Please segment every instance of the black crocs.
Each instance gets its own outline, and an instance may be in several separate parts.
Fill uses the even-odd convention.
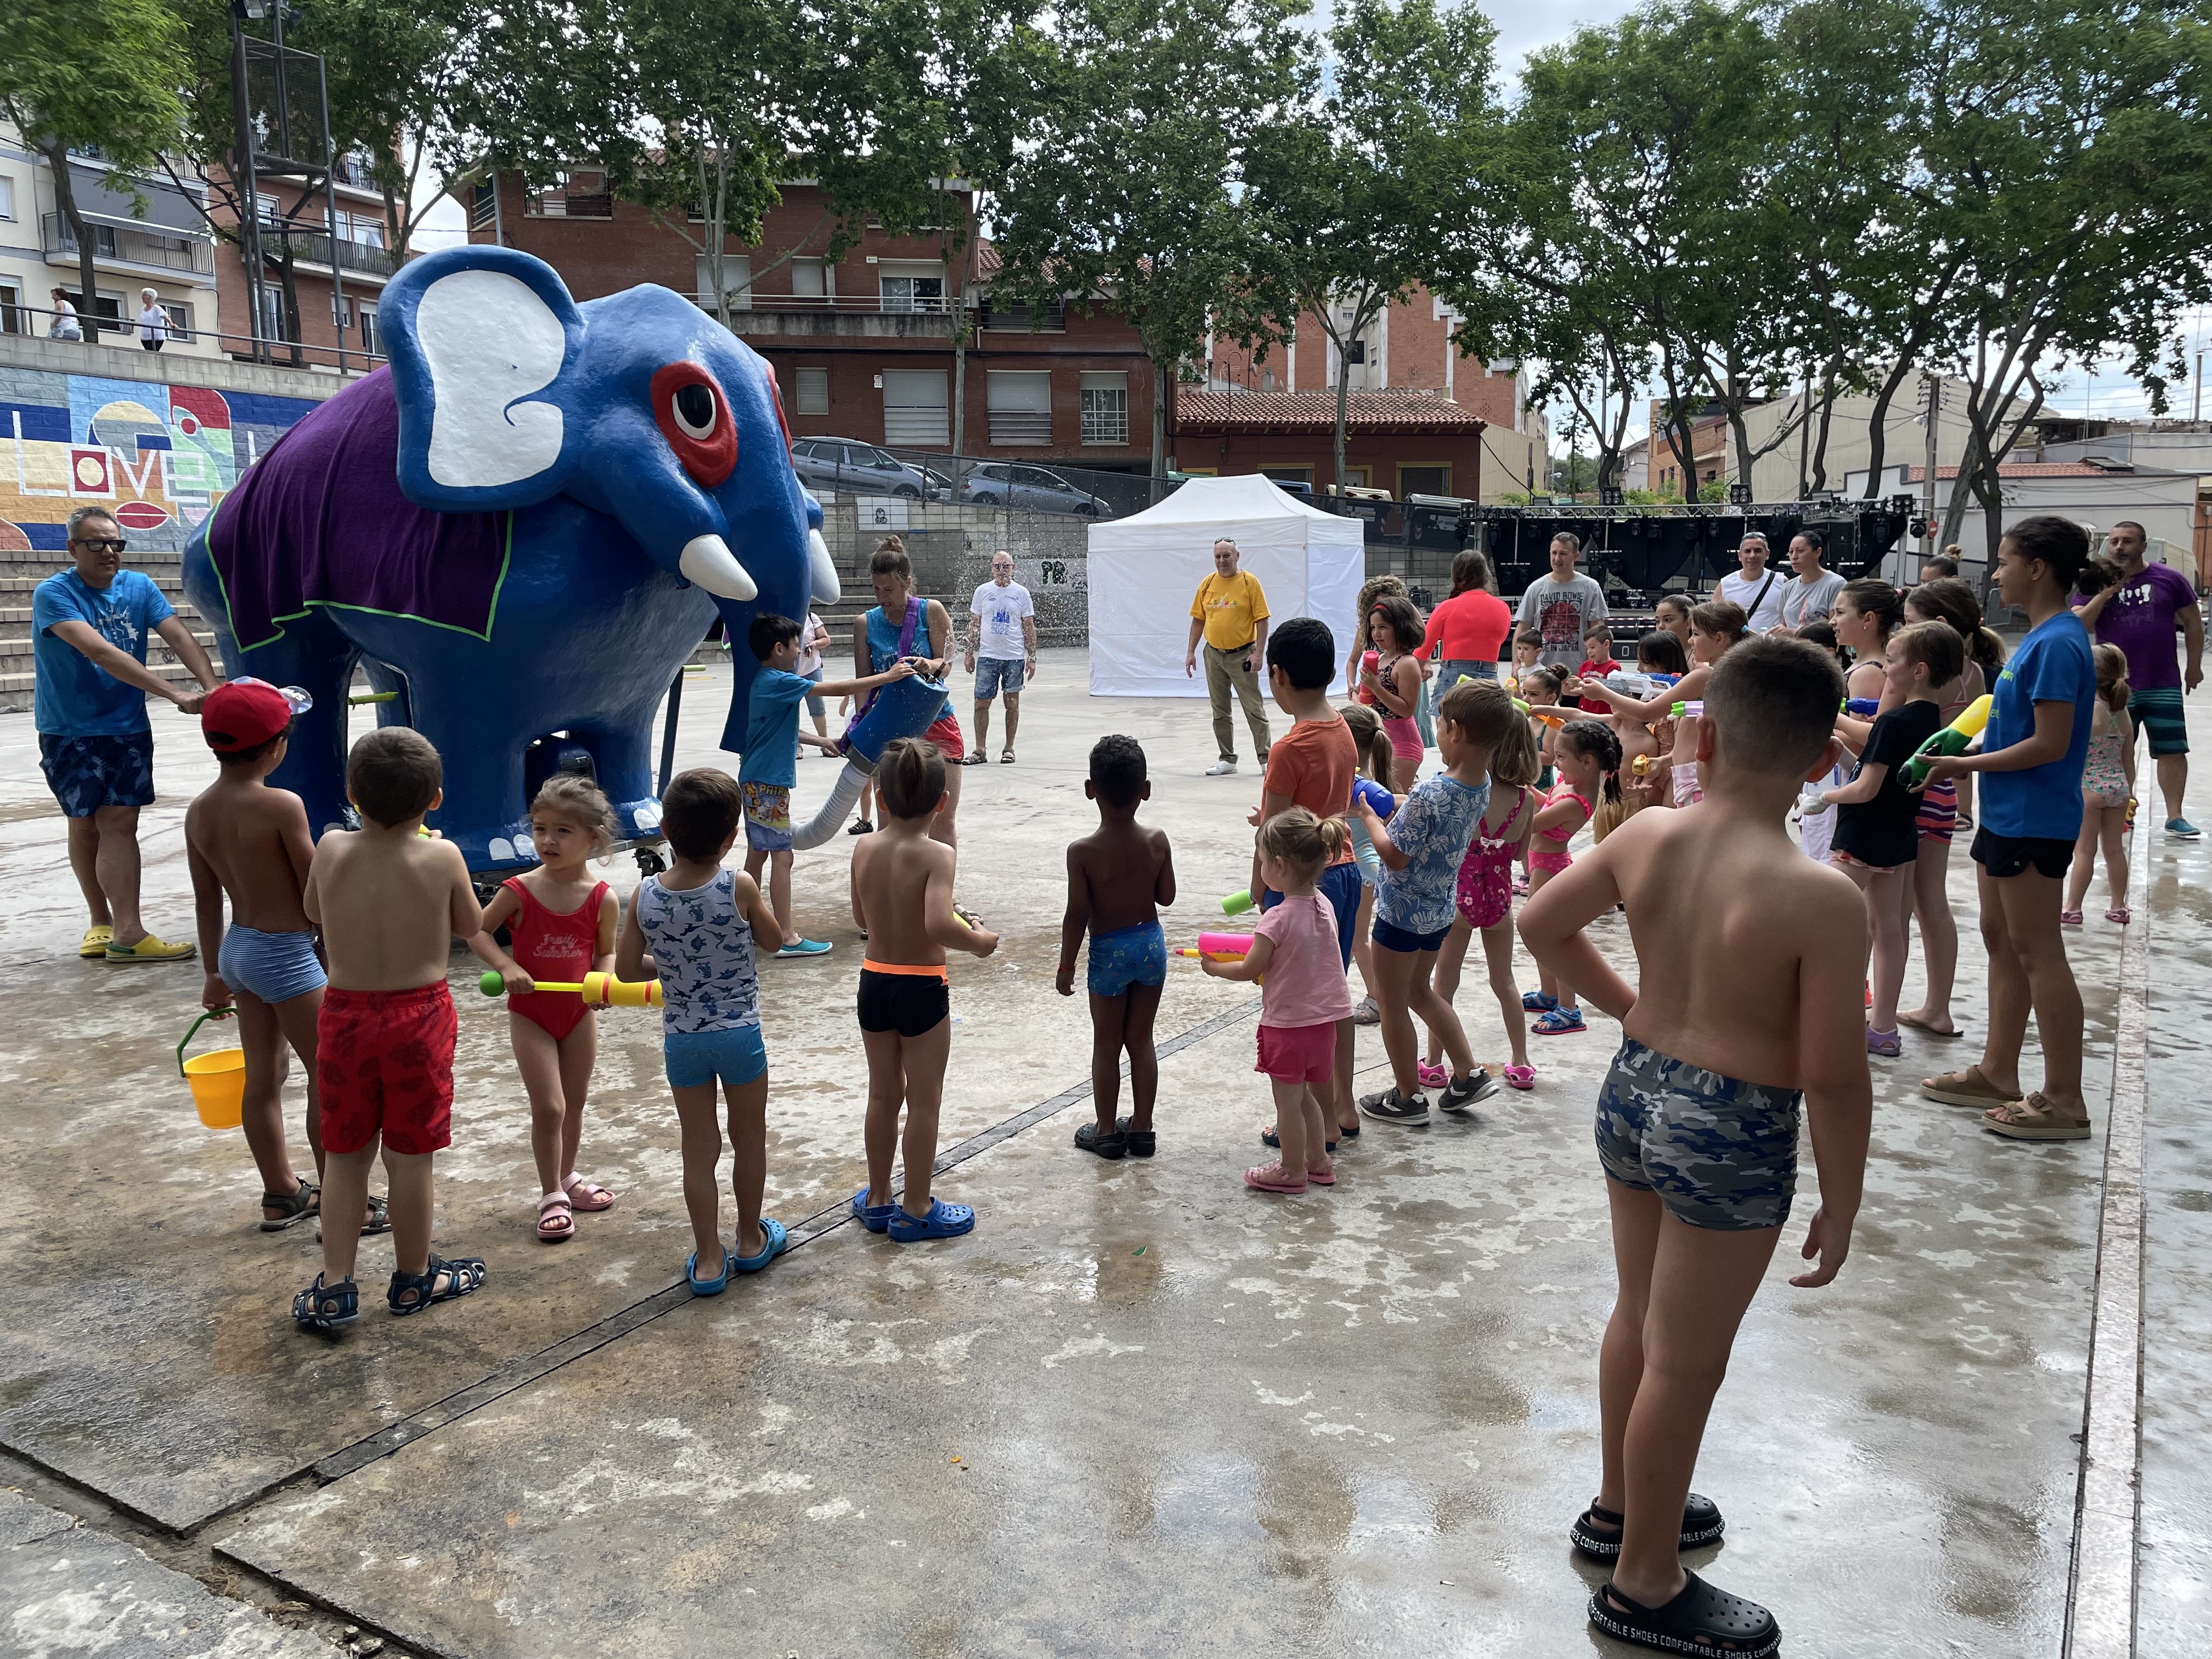
[[[319,1273],[312,1286],[296,1294],[292,1309],[294,1318],[301,1325],[326,1331],[358,1319],[358,1291],[355,1281],[348,1278],[333,1285],[325,1285],[324,1274]]]
[[[433,1254],[428,1259],[425,1273],[415,1275],[397,1270],[392,1273],[387,1292],[387,1304],[394,1316],[410,1315],[440,1302],[456,1299],[471,1293],[480,1287],[486,1278],[486,1263],[477,1258],[443,1259]],[[442,1275],[447,1281],[441,1288],[437,1282]]]
[[[1124,1136],[1128,1157],[1141,1158],[1150,1158],[1155,1156],[1157,1149],[1157,1134],[1152,1129],[1137,1130],[1133,1126],[1133,1118],[1120,1118],[1116,1123],[1116,1132]]]
[[[1593,1560],[1609,1562],[1620,1556],[1623,1516],[1593,1502],[1571,1527],[1571,1540],[1578,1553]],[[1678,1549],[1688,1550],[1712,1543],[1723,1536],[1726,1523],[1717,1504],[1709,1498],[1692,1492],[1685,1505]],[[1601,1531],[1590,1525],[1593,1520],[1607,1529]]]
[[[1108,1161],[1117,1161],[1124,1158],[1128,1149],[1126,1136],[1117,1129],[1114,1133],[1102,1133],[1094,1121],[1082,1126],[1074,1132],[1073,1143],[1078,1149],[1091,1152]]]
[[[1627,1598],[1608,1583],[1594,1592],[1589,1607],[1589,1621],[1610,1636],[1634,1644],[1669,1652],[1690,1654],[1719,1659],[1767,1659],[1779,1650],[1781,1632],[1772,1615],[1764,1607],[1717,1589],[1690,1571],[1683,1589],[1661,1607],[1647,1607]]]

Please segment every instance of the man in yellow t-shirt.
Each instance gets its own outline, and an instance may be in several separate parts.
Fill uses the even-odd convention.
[[[1237,765],[1230,696],[1233,685],[1249,728],[1259,761],[1264,765],[1270,748],[1269,728],[1257,678],[1258,665],[1264,660],[1268,612],[1263,588],[1255,577],[1238,570],[1238,550],[1233,540],[1223,538],[1213,544],[1214,573],[1201,581],[1189,612],[1192,618],[1186,658],[1186,676],[1195,673],[1202,638],[1206,680],[1219,758],[1206,775],[1218,776],[1235,774]]]

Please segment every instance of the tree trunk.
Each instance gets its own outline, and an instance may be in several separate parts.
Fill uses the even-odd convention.
[[[35,147],[48,162],[52,175],[57,209],[68,223],[77,243],[80,285],[79,320],[84,344],[97,344],[100,334],[96,304],[95,249],[89,228],[76,202],[68,164],[66,143],[58,135],[48,133],[34,142]]]
[[[1173,366],[1155,356],[1152,359],[1153,379],[1153,398],[1151,472],[1153,478],[1164,478],[1165,472],[1165,434],[1168,384],[1167,375],[1173,372]]]
[[[955,362],[953,382],[951,439],[954,455],[964,454],[965,381],[969,307],[964,279],[957,292],[953,325]]]
[[[1818,429],[1812,447],[1809,466],[1809,490],[1816,493],[1826,489],[1826,452],[1829,440],[1836,389],[1835,367],[1832,362],[1825,370],[1821,387]]]
[[[1334,422],[1334,481],[1340,498],[1345,485],[1348,419],[1348,365],[1343,343],[1340,340],[1338,382]]]
[[[1875,395],[1869,431],[1869,472],[1864,498],[1874,499],[1880,495],[1881,472],[1886,463],[1887,416],[1897,393],[1911,371],[1902,356]]]

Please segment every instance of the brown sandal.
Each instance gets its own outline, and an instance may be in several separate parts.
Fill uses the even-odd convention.
[[[2020,1100],[2007,1103],[1984,1113],[1983,1127],[1993,1133],[2019,1140],[2054,1141],[2087,1140],[2093,1135],[2088,1119],[2075,1119],[2057,1110],[2040,1091],[2034,1091]]]
[[[1923,1080],[1921,1091],[1925,1097],[1942,1103],[1986,1109],[1991,1107],[2007,1105],[2021,1097],[2016,1092],[2001,1090],[1990,1083],[1977,1063],[1960,1071],[1945,1073]]]

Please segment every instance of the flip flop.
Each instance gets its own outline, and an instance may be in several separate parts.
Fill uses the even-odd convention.
[[[2071,1118],[2053,1108],[2040,1091],[1990,1109],[1984,1114],[1983,1127],[1992,1133],[2020,1140],[2050,1141],[2087,1140],[2093,1137],[2089,1121]]]
[[[597,1184],[578,1173],[573,1173],[562,1182],[562,1189],[570,1199],[573,1209],[579,1212],[599,1212],[613,1207],[617,1195],[611,1190]]]
[[[2015,1092],[2000,1090],[1990,1084],[1977,1065],[1923,1080],[1920,1090],[1924,1097],[1946,1104],[1984,1109],[2008,1104],[2021,1097]]]
[[[542,1242],[561,1242],[574,1237],[575,1231],[573,1204],[566,1193],[551,1193],[544,1195],[538,1202],[535,1236]]]
[[[1963,1036],[1963,1032],[1955,1028],[1948,1031],[1938,1030],[1909,1012],[1900,1012],[1898,1017],[1901,1025],[1910,1026],[1921,1035],[1940,1040],[1954,1040]]]
[[[739,1273],[753,1273],[761,1271],[789,1248],[787,1228],[780,1222],[763,1217],[760,1223],[764,1242],[763,1250],[755,1255],[747,1257],[729,1256],[728,1267]]]

